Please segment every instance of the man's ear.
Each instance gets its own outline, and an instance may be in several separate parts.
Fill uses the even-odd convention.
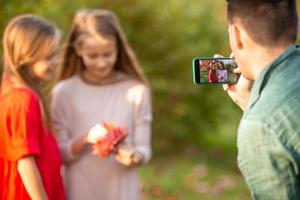
[[[230,24],[228,29],[230,40],[231,45],[232,49],[236,50],[240,50],[243,49],[243,29],[237,24]]]

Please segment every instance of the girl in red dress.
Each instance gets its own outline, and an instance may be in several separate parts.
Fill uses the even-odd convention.
[[[59,34],[54,25],[46,20],[34,15],[24,15],[15,18],[9,22],[5,30],[3,38],[3,62],[2,75],[0,74],[1,81],[0,98],[0,196],[0,200],[27,200],[31,199],[36,200],[61,200],[65,199],[61,175],[61,161],[57,145],[49,130],[49,117],[44,98],[41,93],[41,80],[50,78],[53,70],[53,66],[50,62],[58,46],[59,40]]]
[[[218,82],[217,75],[216,74],[216,70],[215,69],[211,67],[209,70],[208,75],[208,81],[211,82]]]

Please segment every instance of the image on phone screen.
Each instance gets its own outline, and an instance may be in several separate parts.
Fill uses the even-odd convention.
[[[196,84],[209,83],[235,83],[238,81],[239,75],[233,72],[234,69],[238,67],[234,59],[228,58],[196,58],[193,62],[193,75],[194,81]]]

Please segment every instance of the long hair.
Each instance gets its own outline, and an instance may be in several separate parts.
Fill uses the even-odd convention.
[[[47,126],[49,123],[50,116],[45,99],[42,93],[41,88],[30,74],[28,69],[35,63],[46,58],[54,50],[58,43],[59,32],[55,25],[40,17],[29,14],[28,15],[24,15],[13,18],[8,24],[5,29],[3,39],[3,60],[2,67],[3,74],[1,77],[1,83],[4,75],[10,77],[20,85],[31,89],[39,96],[41,103],[41,110],[43,115],[43,119]]]
[[[117,60],[114,69],[121,71],[135,79],[140,81],[148,86],[148,81],[144,75],[135,55],[128,42],[124,32],[121,27],[116,16],[113,12],[107,10],[95,9],[82,9],[75,14],[70,32],[67,41],[66,47],[63,58],[61,71],[59,76],[59,80],[63,80],[68,78],[81,71],[84,67],[81,57],[77,55],[75,48],[75,44],[80,36],[84,34],[88,34],[96,37],[98,36],[107,37],[111,38],[112,37],[116,39],[117,43]]]

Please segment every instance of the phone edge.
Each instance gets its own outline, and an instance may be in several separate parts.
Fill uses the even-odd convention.
[[[200,85],[201,84],[200,77],[199,78],[199,83],[197,82],[196,77],[195,71],[196,69],[195,70],[196,65],[195,67],[195,61],[199,58],[194,58],[192,62],[192,69],[193,77],[193,81],[195,85]]]

